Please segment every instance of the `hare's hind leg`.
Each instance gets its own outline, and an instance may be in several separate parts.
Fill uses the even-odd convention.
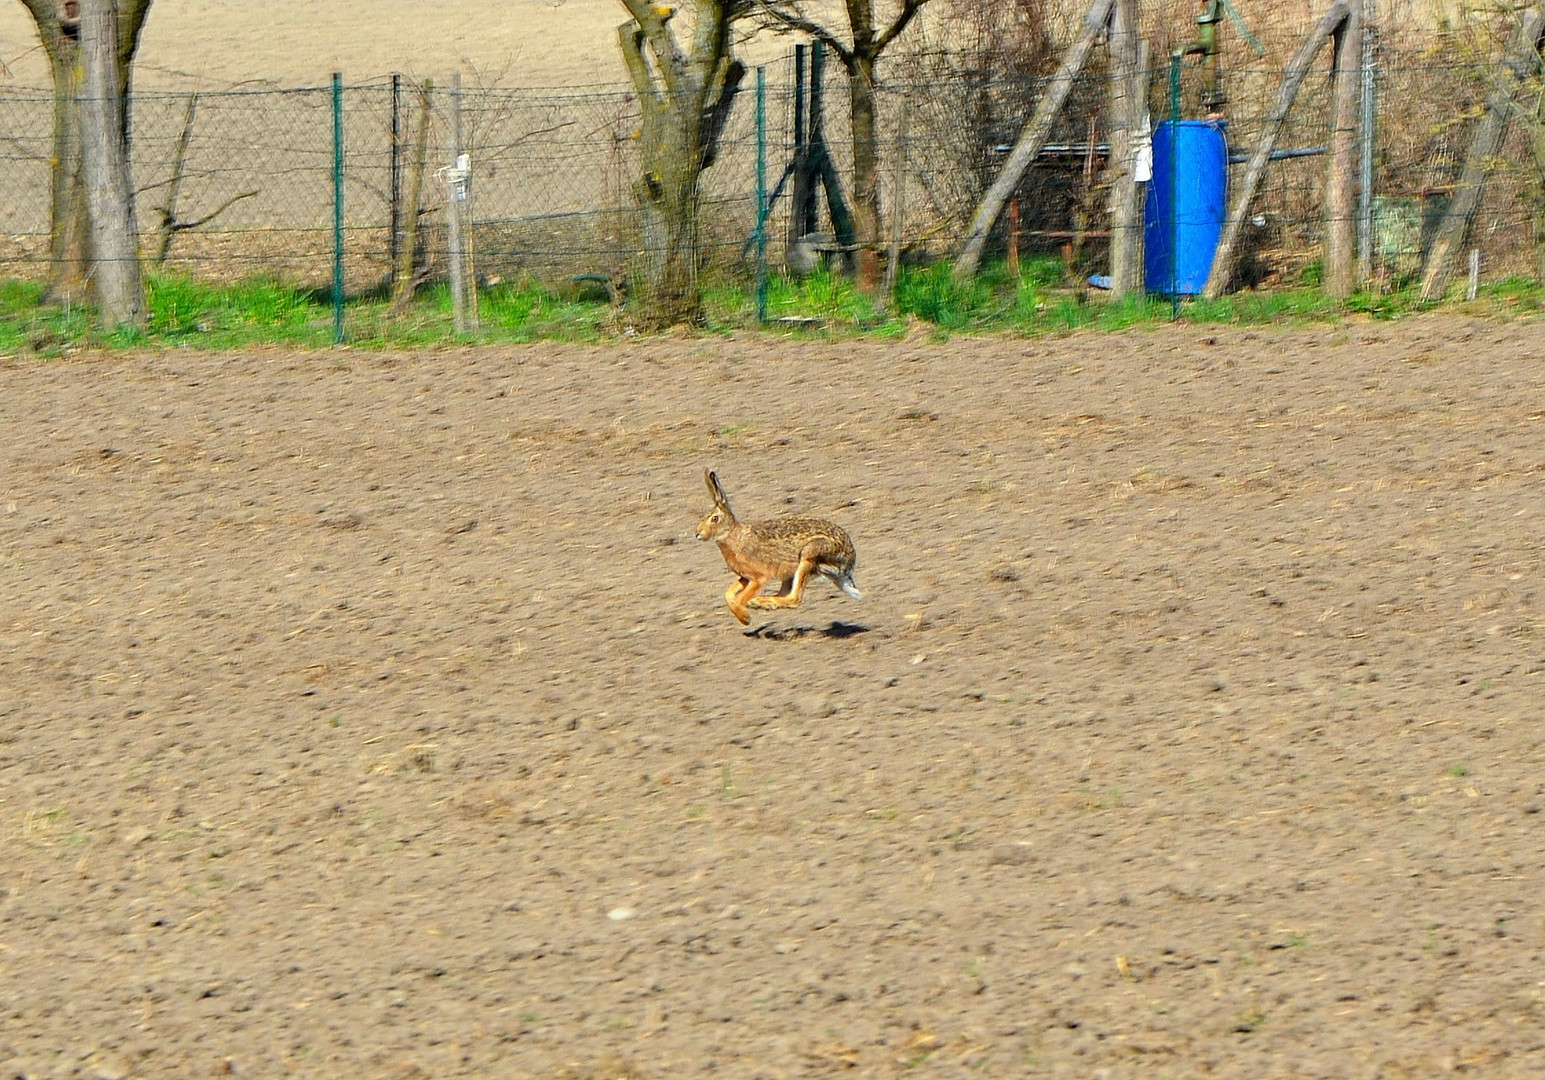
[[[747,602],[747,606],[759,609],[795,608],[800,605],[809,575],[815,567],[815,561],[809,553],[803,555],[790,582],[783,582],[783,587],[776,596],[752,596]]]

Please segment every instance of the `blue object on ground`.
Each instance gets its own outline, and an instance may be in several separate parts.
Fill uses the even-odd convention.
[[[1228,154],[1223,121],[1181,121],[1161,123],[1153,133],[1153,178],[1148,187],[1144,211],[1145,243],[1145,284],[1149,293],[1165,295],[1196,295],[1205,289],[1225,217]],[[1177,170],[1172,178],[1171,161]]]

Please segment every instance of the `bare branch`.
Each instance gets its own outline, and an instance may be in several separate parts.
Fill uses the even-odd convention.
[[[662,80],[670,92],[678,93],[687,88],[690,68],[673,31],[668,27],[675,9],[643,0],[621,0],[632,17],[638,34],[648,41],[658,61]]]
[[[42,47],[51,60],[56,60],[67,42],[59,15],[59,5],[53,0],[19,0],[31,15],[36,27]]]
[[[652,124],[658,122],[666,106],[660,99],[644,49],[645,35],[636,23],[624,23],[618,27],[619,41],[625,64],[635,87],[645,121]]]
[[[903,7],[889,28],[880,34],[874,45],[874,55],[878,56],[893,40],[903,32],[921,8],[926,4],[929,0],[904,0]]]
[[[51,160],[50,155],[37,153],[29,149],[23,141],[15,136],[7,135],[0,139],[5,144],[11,146],[21,159],[45,164]]]
[[[169,227],[172,232],[176,233],[198,228],[213,220],[237,202],[249,198],[255,197],[260,194],[260,190],[251,190],[233,196],[209,213],[202,217],[191,221],[178,221],[170,223]]]
[[[819,40],[831,48],[844,68],[852,73],[855,66],[855,57],[852,49],[825,26],[805,16],[799,5],[788,0],[758,0],[754,7],[763,26],[778,33],[803,33]]]

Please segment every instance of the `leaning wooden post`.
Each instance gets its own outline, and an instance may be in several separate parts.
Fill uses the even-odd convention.
[[[1325,290],[1333,299],[1344,300],[1355,290],[1355,215],[1357,180],[1358,101],[1361,87],[1361,0],[1349,0],[1347,16],[1334,36],[1332,127],[1327,171],[1325,207]]]
[[[1545,30],[1545,16],[1538,7],[1524,16],[1508,44],[1505,65],[1511,70],[1513,78],[1501,77],[1487,95],[1485,112],[1474,133],[1458,185],[1434,237],[1424,268],[1420,298],[1423,303],[1441,299],[1449,283],[1454,256],[1463,246],[1472,223],[1492,160],[1501,148],[1519,81],[1530,77],[1540,70],[1541,60],[1539,50],[1542,34]]]
[[[1226,289],[1232,277],[1240,231],[1290,108],[1315,56],[1328,38],[1348,16],[1348,6],[1345,0],[1336,0],[1320,19],[1289,62],[1276,100],[1264,123],[1260,139],[1250,159],[1221,234],[1204,292],[1206,299],[1218,299]]]
[[[1083,20],[1080,35],[1064,55],[1057,71],[997,177],[980,202],[967,233],[963,248],[954,265],[953,274],[957,280],[968,279],[975,275],[987,237],[1024,172],[1043,147],[1055,119],[1084,65],[1097,37],[1107,24],[1114,0],[1093,0]]]
[[[1116,299],[1142,290],[1142,233],[1139,191],[1135,168],[1138,136],[1146,106],[1139,69],[1141,48],[1139,33],[1138,0],[1116,0],[1111,18],[1109,49],[1111,57],[1110,107],[1110,167],[1113,177],[1110,192],[1111,238],[1111,288]]]

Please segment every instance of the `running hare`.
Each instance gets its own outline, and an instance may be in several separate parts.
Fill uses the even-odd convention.
[[[699,540],[716,540],[729,568],[739,579],[725,591],[725,601],[741,625],[750,623],[747,608],[768,609],[798,607],[811,572],[828,578],[852,598],[863,597],[852,578],[856,555],[851,539],[840,526],[809,516],[788,516],[767,521],[741,523],[735,517],[714,472],[705,470],[705,479],[715,506],[700,522],[696,534]],[[761,589],[776,578],[782,585],[775,595],[761,596]]]

